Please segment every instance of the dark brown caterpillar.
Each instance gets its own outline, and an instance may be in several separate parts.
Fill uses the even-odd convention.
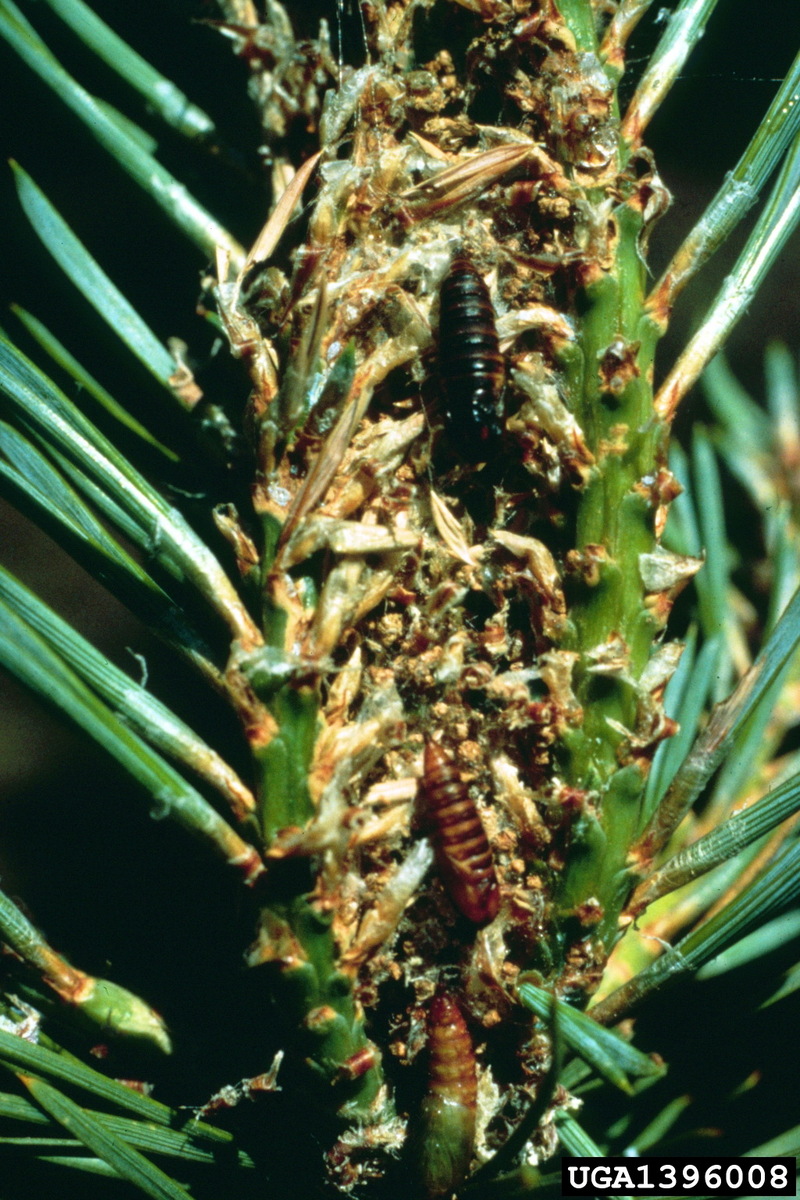
[[[420,1180],[428,1197],[448,1196],[462,1183],[468,1172],[475,1138],[477,1092],[476,1064],[472,1042],[463,1017],[455,1001],[447,993],[437,992],[430,1006],[427,1023],[429,1043],[428,1050],[429,1078],[427,1094],[421,1105],[421,1122],[418,1134],[417,1155]]]
[[[453,902],[462,914],[475,923],[482,926],[495,918],[499,905],[499,890],[491,852],[480,817],[454,762],[438,745],[430,742],[425,746],[423,784],[425,813],[431,831],[439,872]]]
[[[501,437],[501,426],[497,414],[497,405],[504,382],[504,367],[495,326],[495,314],[484,279],[467,259],[458,257],[454,260],[442,284],[439,333],[439,372],[445,402],[444,411],[448,431],[462,459],[475,463],[484,461],[495,447]]]

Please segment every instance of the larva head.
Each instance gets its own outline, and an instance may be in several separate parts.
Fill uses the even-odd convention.
[[[438,775],[443,768],[447,767],[454,768],[452,761],[447,753],[436,742],[428,741],[425,745],[423,756],[423,763],[424,779],[426,783]]]

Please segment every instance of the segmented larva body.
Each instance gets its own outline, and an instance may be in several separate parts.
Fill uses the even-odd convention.
[[[482,462],[499,442],[501,429],[496,409],[506,374],[494,322],[494,312],[486,284],[467,258],[458,258],[452,263],[441,287],[441,303],[439,321],[439,375],[445,399],[445,419],[451,436],[457,438],[457,449],[466,462]]]
[[[437,992],[431,1003],[427,1021],[429,1058],[429,1094],[454,1105],[460,1105],[469,1111],[475,1112],[477,1098],[477,1081],[475,1057],[471,1039],[463,1016],[457,1004],[447,993]]]
[[[439,336],[439,371],[445,402],[445,416],[450,435],[457,437],[457,448],[462,458],[470,462],[480,462],[486,459],[502,434],[496,406],[504,383],[504,367],[495,326],[495,314],[486,285],[476,268],[466,258],[457,258],[452,263],[442,285],[441,294]]]
[[[430,1198],[448,1196],[462,1183],[468,1172],[474,1146],[476,1125],[477,1081],[475,1057],[471,1039],[463,1017],[455,1001],[445,993],[439,992],[434,997],[428,1013],[428,1051],[429,1073],[428,1091],[420,1108],[420,1126],[417,1137],[417,1157],[420,1180],[426,1195]]]
[[[479,925],[488,923],[496,916],[499,906],[499,890],[492,855],[480,817],[454,762],[437,744],[430,742],[425,746],[423,784],[425,812],[433,841],[439,873],[454,904],[465,917]]]

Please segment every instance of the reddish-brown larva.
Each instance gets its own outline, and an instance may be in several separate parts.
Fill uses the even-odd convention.
[[[456,1104],[474,1112],[477,1098],[477,1082],[475,1057],[471,1039],[463,1016],[456,1002],[444,992],[437,992],[433,999],[428,1013],[429,1093],[450,1104]]]
[[[493,920],[499,908],[499,890],[491,852],[480,817],[455,764],[445,751],[430,741],[425,747],[423,783],[425,813],[431,831],[439,872],[453,902],[462,914],[480,926]]]
[[[464,1019],[455,1001],[445,993],[439,992],[434,997],[428,1013],[428,1090],[420,1108],[420,1122],[415,1137],[417,1166],[420,1182],[428,1198],[448,1197],[461,1185],[468,1173],[475,1141],[477,1094],[477,1077],[474,1050]]]

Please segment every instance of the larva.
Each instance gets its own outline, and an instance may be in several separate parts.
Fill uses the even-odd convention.
[[[476,1062],[471,1039],[463,1016],[457,1004],[449,995],[440,991],[433,998],[428,1015],[428,1091],[421,1107],[421,1122],[417,1151],[420,1180],[429,1198],[448,1196],[462,1183],[468,1172],[475,1139],[477,1088]]]
[[[501,427],[497,414],[497,404],[504,381],[504,367],[495,326],[495,314],[486,285],[478,271],[467,259],[458,257],[451,265],[441,287],[439,337],[439,374],[445,402],[444,409],[448,430],[462,459],[476,463],[485,460],[500,438]]]
[[[461,913],[476,924],[483,925],[494,919],[499,908],[499,890],[491,852],[480,817],[455,764],[445,751],[432,741],[425,746],[423,784],[425,815],[431,832],[439,873],[452,900]]]

